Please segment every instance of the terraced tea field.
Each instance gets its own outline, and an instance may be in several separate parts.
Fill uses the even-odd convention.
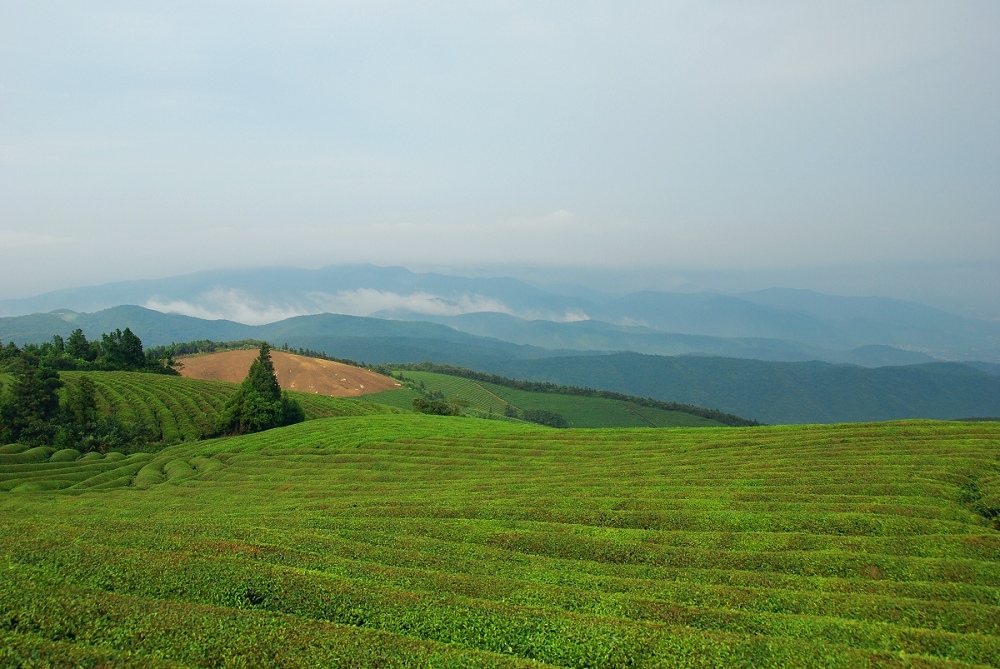
[[[491,383],[433,372],[407,370],[402,372],[406,378],[423,384],[427,391],[440,391],[450,401],[458,399],[468,403],[465,414],[478,417],[502,417],[509,406],[521,410],[540,409],[554,412],[565,418],[569,427],[681,427],[720,426],[719,422],[687,413],[644,406],[634,402],[592,397],[524,391]],[[388,396],[406,391],[388,391],[371,397],[377,401],[392,402]]]
[[[86,375],[93,381],[101,408],[128,422],[141,421],[152,427],[158,441],[169,443],[197,440],[213,432],[218,415],[231,395],[236,391],[237,384],[221,381],[203,380],[135,372],[62,372],[61,377],[68,387],[78,383],[80,377]],[[290,395],[300,402],[308,419],[336,416],[380,414],[395,411],[385,406],[362,400],[336,398],[304,392],[289,391]]]
[[[943,423],[687,429],[561,430],[452,417],[387,415],[321,419],[244,437],[180,444],[121,468],[140,466],[125,486],[108,489],[0,493],[0,666],[452,667],[457,666],[676,667],[974,667],[1000,664],[1000,539],[995,514],[1000,507],[1000,423]],[[90,465],[76,459],[60,471]]]

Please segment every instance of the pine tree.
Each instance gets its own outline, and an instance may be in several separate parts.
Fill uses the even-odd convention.
[[[220,417],[217,427],[218,432],[224,434],[240,434],[261,431],[275,427],[300,422],[306,418],[300,404],[283,393],[277,380],[270,354],[270,345],[263,343],[257,358],[253,361],[246,377],[237,391],[230,399]]]
[[[281,389],[277,379],[270,353],[270,347],[266,342],[261,345],[259,355],[252,363],[247,376],[243,383],[247,389],[252,389],[267,401],[280,401],[281,395]]]
[[[83,360],[92,360],[92,348],[81,328],[76,328],[70,335],[66,343],[66,350],[72,357]]]

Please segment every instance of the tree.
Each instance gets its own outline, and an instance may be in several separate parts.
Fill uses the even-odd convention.
[[[90,341],[89,343],[81,328],[73,330],[66,342],[66,352],[74,358],[86,361],[93,361],[96,357],[96,352]]]
[[[568,427],[568,423],[564,417],[557,413],[546,409],[524,409],[521,416],[523,420],[547,426],[559,428],[564,428]]]
[[[100,416],[98,408],[95,384],[88,376],[84,375],[79,378],[77,383],[67,387],[65,401],[63,407],[65,414],[82,432],[92,431]]]
[[[102,334],[102,361],[108,366],[114,369],[137,370],[143,369],[146,365],[146,360],[141,340],[127,326],[124,331],[117,329],[111,333]]]
[[[247,375],[240,387],[227,403],[217,425],[217,432],[224,434],[239,434],[262,431],[275,427],[296,423],[305,420],[304,412],[300,404],[282,391],[276,377],[270,354],[270,346],[263,342],[258,356],[251,365]]]
[[[35,445],[46,445],[53,439],[56,429],[55,420],[60,412],[58,390],[64,385],[56,370],[40,366],[37,357],[23,352],[13,365],[14,380],[0,403],[0,443],[20,442]]]
[[[64,448],[74,448],[83,452],[98,450],[97,441],[98,425],[102,418],[98,408],[95,383],[87,376],[81,376],[76,384],[70,384],[66,387],[65,396],[61,409],[62,415],[53,446]]]
[[[438,399],[421,397],[415,397],[412,402],[414,412],[435,415],[460,415],[460,411],[459,407],[448,403],[442,399]]]
[[[20,349],[13,342],[9,342],[4,346],[0,347],[0,361],[15,360],[21,353]]]
[[[264,400],[273,402],[280,401],[281,389],[277,379],[270,353],[270,347],[266,342],[261,345],[259,355],[251,365],[246,378],[243,382],[245,386],[259,394]]]

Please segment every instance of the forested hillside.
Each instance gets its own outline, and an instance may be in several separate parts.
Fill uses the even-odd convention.
[[[636,395],[715,408],[770,424],[877,421],[919,417],[943,419],[1000,416],[1000,376],[964,364],[942,363],[868,369],[856,366],[821,363],[780,363],[722,358],[648,356],[626,353],[603,356],[563,357],[486,366],[489,371],[518,378],[606,389]]]

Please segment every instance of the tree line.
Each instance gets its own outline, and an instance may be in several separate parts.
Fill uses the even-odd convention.
[[[262,340],[250,339],[222,342],[205,339],[159,346],[147,350],[147,354],[159,359],[166,359],[184,355],[205,354],[239,350],[259,349],[262,345],[267,344],[270,350],[277,350],[298,355],[332,361],[358,367],[367,367],[364,362],[359,363],[350,359],[339,358],[328,355],[324,352],[302,347],[292,347],[285,343],[276,349],[269,343]]]
[[[12,342],[0,347],[0,368],[13,376],[9,386],[0,389],[0,444],[17,442],[33,446],[45,445],[60,448],[73,448],[80,451],[136,450],[157,439],[157,429],[141,421],[125,422],[100,410],[95,385],[86,374],[68,387],[60,377],[59,370],[111,370],[136,371],[177,375],[176,364],[171,357],[162,358],[147,354],[138,336],[128,328],[103,334],[100,341],[89,341],[80,329],[75,329],[65,341],[59,334],[41,345],[29,344],[20,349]]]
[[[59,370],[132,371],[178,375],[174,353],[194,348],[202,350],[225,346],[247,348],[247,342],[232,342],[225,345],[204,341],[145,350],[138,336],[128,328],[103,335],[100,341],[89,341],[78,328],[65,340],[59,335],[40,345],[29,344],[21,348],[12,343],[0,346],[0,371],[8,373],[13,380],[0,386],[0,444],[13,443],[100,452],[141,450],[161,437],[156,428],[141,421],[126,422],[100,409],[95,383],[85,373],[68,386],[60,377]],[[216,423],[216,435],[231,435],[255,432],[306,420],[302,405],[279,388],[267,342],[259,342],[260,351],[243,382],[227,402]]]
[[[145,350],[139,337],[127,327],[102,334],[100,340],[88,340],[80,328],[76,329],[65,339],[60,335],[54,335],[50,341],[39,344],[27,344],[20,348],[11,341],[5,347],[0,342],[0,366],[24,355],[34,356],[42,367],[60,371],[138,371],[177,375],[176,362],[171,351],[162,348]]]

